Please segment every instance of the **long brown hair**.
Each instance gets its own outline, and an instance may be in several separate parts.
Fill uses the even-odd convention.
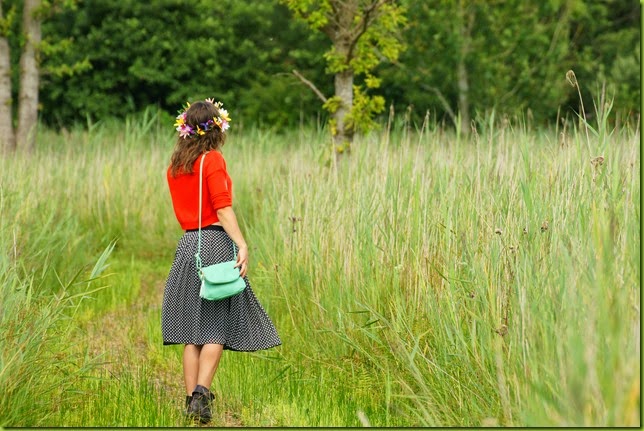
[[[218,150],[225,144],[225,134],[219,127],[215,126],[202,135],[187,136],[186,138],[179,137],[176,144],[175,149],[171,157],[170,167],[172,176],[175,177],[181,174],[188,174],[193,172],[193,164],[198,157],[205,152],[211,150]],[[218,110],[212,102],[199,102],[192,103],[186,113],[185,123],[196,129],[197,126],[219,116]]]

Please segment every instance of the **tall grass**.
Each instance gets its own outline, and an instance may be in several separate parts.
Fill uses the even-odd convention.
[[[390,387],[391,399],[381,407],[407,410],[413,425],[478,425],[488,418],[502,425],[615,425],[636,423],[639,400],[639,345],[636,336],[639,326],[639,160],[637,132],[608,138],[590,148],[604,150],[604,164],[591,163],[599,153],[585,151],[579,135],[572,136],[572,144],[562,147],[547,135],[524,135],[509,128],[456,147],[438,131],[388,147],[377,135],[356,145],[356,156],[331,172],[309,162],[304,152],[262,160],[279,178],[267,183],[263,173],[248,179],[249,187],[240,193],[253,198],[240,203],[251,207],[241,213],[257,214],[252,224],[253,238],[284,238],[284,245],[263,241],[258,244],[259,272],[287,308],[285,323],[298,336],[292,350],[349,376],[358,367],[368,387]],[[232,164],[231,170],[244,168],[245,164]]]
[[[65,403],[72,399],[76,384],[94,368],[98,366],[94,358],[83,355],[82,351],[72,348],[70,337],[75,327],[73,319],[84,298],[104,288],[101,273],[107,268],[106,261],[113,248],[113,244],[109,244],[97,260],[93,268],[82,266],[71,279],[62,280],[50,257],[57,252],[56,238],[61,237],[48,215],[43,218],[44,225],[22,226],[30,231],[29,242],[18,243],[18,226],[8,221],[4,216],[14,208],[5,206],[5,201],[0,199],[0,207],[3,216],[0,226],[0,245],[3,252],[0,262],[0,391],[0,426],[19,424],[26,426],[37,426],[50,421],[57,403]],[[56,286],[47,285],[53,277],[57,280]]]
[[[513,426],[600,426],[639,425],[640,369],[639,130],[629,128],[588,134],[571,126],[562,136],[550,131],[532,132],[522,125],[489,120],[468,141],[430,123],[417,130],[402,122],[356,141],[351,155],[336,162],[328,158],[325,132],[306,128],[277,135],[251,129],[231,136],[223,151],[234,183],[235,207],[251,250],[250,282],[279,330],[284,346],[254,354],[226,353],[213,386],[220,399],[214,425],[374,426],[476,426],[493,424]],[[3,223],[13,227],[1,253],[28,269],[38,260],[12,251],[36,240],[56,271],[69,273],[115,238],[112,286],[93,295],[75,318],[81,343],[91,343],[109,365],[74,385],[84,396],[50,411],[48,425],[182,426],[180,349],[160,347],[159,308],[164,281],[180,231],[174,219],[164,174],[174,140],[161,118],[150,113],[130,120],[122,131],[117,124],[103,123],[61,134],[43,132],[37,155],[2,159]],[[28,423],[17,417],[4,423],[18,425]],[[81,333],[89,327],[92,340]]]

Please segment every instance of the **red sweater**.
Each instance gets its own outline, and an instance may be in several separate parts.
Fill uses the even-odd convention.
[[[217,215],[217,210],[225,207],[232,206],[232,181],[226,170],[226,164],[222,154],[216,151],[211,151],[206,154],[204,162],[202,217],[201,226],[207,226],[219,221]],[[199,189],[199,182],[201,155],[193,163],[193,174],[182,174],[172,177],[170,167],[166,173],[175,215],[183,230],[198,229]]]

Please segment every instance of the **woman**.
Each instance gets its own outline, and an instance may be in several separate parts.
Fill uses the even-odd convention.
[[[256,298],[246,277],[248,262],[248,247],[240,230],[232,206],[232,181],[226,170],[226,164],[220,150],[224,144],[230,118],[220,102],[208,99],[188,106],[178,117],[175,125],[179,136],[167,173],[167,179],[176,217],[185,233],[180,239],[165,287],[162,311],[162,331],[164,345],[184,344],[183,364],[186,393],[186,413],[204,423],[209,422],[212,416],[210,406],[214,398],[210,387],[223,350],[254,351],[270,348],[282,344],[273,324]],[[247,287],[240,293],[224,300],[212,301],[199,298],[200,284],[195,259],[197,253],[200,199],[202,199],[201,230],[201,261],[203,266],[233,260],[234,256],[233,241],[237,248],[236,266]],[[203,195],[199,196],[200,174],[203,182]],[[203,156],[203,172],[199,171]]]

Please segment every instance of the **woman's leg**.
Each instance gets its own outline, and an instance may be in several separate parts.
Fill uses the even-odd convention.
[[[196,383],[190,403],[187,409],[187,414],[198,418],[202,424],[209,423],[212,418],[211,404],[214,399],[214,395],[210,390],[213,378],[219,363],[223,349],[223,345],[219,344],[206,344],[200,347],[198,356],[197,367]],[[188,382],[188,376],[185,381]]]
[[[207,344],[202,346],[199,356],[197,384],[209,389],[212,383],[213,378],[218,366],[223,350],[223,344]]]
[[[191,344],[186,344],[184,348],[183,359],[184,378],[187,396],[191,396],[197,384],[199,369],[199,363],[200,353],[203,347]]]

